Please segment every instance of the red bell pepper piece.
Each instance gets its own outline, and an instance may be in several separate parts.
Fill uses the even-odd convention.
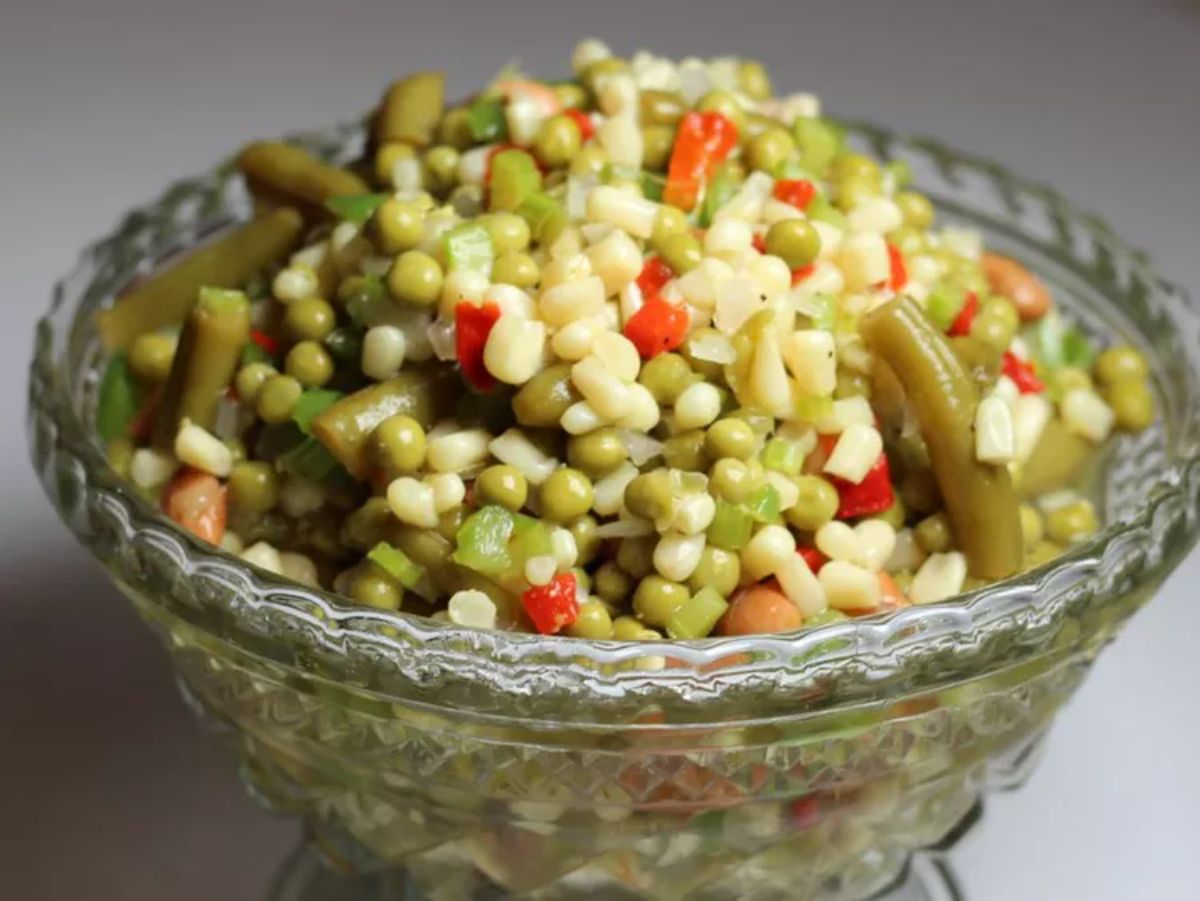
[[[522,604],[538,632],[542,634],[553,634],[570,625],[576,620],[579,610],[575,575],[568,573],[557,574],[547,585],[530,587],[522,596]]]
[[[793,271],[791,278],[791,285],[796,286],[812,275],[816,267],[816,263],[810,263]]]
[[[670,160],[664,195],[665,202],[689,211],[697,201],[702,183],[710,178],[717,167],[738,144],[738,129],[731,120],[716,112],[692,112],[686,114],[680,122]]]
[[[277,339],[261,331],[253,330],[249,334],[250,340],[257,345],[269,356],[273,357],[278,357],[280,349],[279,343]]]
[[[647,299],[658,295],[664,285],[675,276],[673,269],[658,256],[650,256],[644,263],[643,268],[636,281],[643,297]]]
[[[947,333],[950,337],[968,336],[979,309],[979,298],[975,292],[968,292],[962,309],[955,319]]]
[[[572,108],[564,109],[562,113],[568,116],[576,123],[580,131],[582,142],[586,142],[594,135],[595,129],[591,119],[589,115],[581,110]]]
[[[898,247],[889,242],[887,248],[889,256],[890,270],[889,287],[894,291],[901,291],[907,283],[908,279],[907,269],[903,255]]]
[[[803,210],[806,210],[816,194],[816,189],[812,182],[804,179],[784,179],[776,182],[773,192],[774,198]]]
[[[456,353],[460,368],[465,378],[478,390],[487,391],[497,382],[484,365],[484,348],[492,328],[500,316],[500,308],[494,303],[485,303],[480,307],[467,302],[460,302],[456,307]]]
[[[815,548],[811,547],[799,547],[797,552],[805,561],[812,573],[817,574],[827,561],[829,560],[822,552]]]
[[[873,515],[889,509],[895,502],[894,490],[891,483],[889,463],[885,453],[881,453],[875,464],[860,483],[856,484],[834,476],[826,476],[838,491],[840,501],[837,516],[839,520]]]
[[[765,254],[766,252],[765,235],[761,233],[755,233],[752,237],[752,247],[761,254]]]
[[[1036,375],[1032,363],[1021,359],[1010,351],[1006,351],[1002,358],[1002,372],[1014,382],[1021,394],[1035,394],[1043,392],[1046,386]]]
[[[815,795],[808,795],[791,802],[788,819],[792,828],[797,831],[803,832],[813,828],[819,824],[821,817],[820,803]]]
[[[624,326],[624,334],[635,346],[643,358],[651,358],[659,353],[674,350],[682,344],[687,335],[689,320],[687,310],[655,296],[649,298]]]

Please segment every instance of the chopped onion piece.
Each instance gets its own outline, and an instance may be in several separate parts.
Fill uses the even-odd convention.
[[[646,462],[661,454],[663,449],[663,444],[641,431],[621,428],[618,432],[622,442],[629,451],[629,458],[635,465],[640,467]]]

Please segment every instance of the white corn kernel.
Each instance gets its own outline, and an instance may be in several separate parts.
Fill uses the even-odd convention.
[[[803,218],[804,214],[798,207],[772,197],[766,200],[763,205],[761,216],[763,223],[769,226],[778,222],[792,219]]]
[[[856,563],[873,572],[883,569],[893,552],[896,544],[896,530],[888,523],[879,519],[868,519],[858,523],[853,529],[857,546]]]
[[[845,280],[840,269],[832,262],[821,260],[815,266],[813,272],[792,291],[802,297],[811,297],[823,295],[835,297],[841,295],[845,288]]]
[[[558,569],[563,570],[569,569],[575,565],[578,555],[577,544],[574,537],[570,531],[561,527],[555,527],[550,534],[551,546],[554,558],[557,562]]]
[[[596,356],[592,355],[585,358],[572,366],[571,373],[572,382],[595,411],[601,416],[610,420],[616,420],[629,413],[633,405],[632,388],[636,383],[628,384],[612,374]]]
[[[387,497],[389,508],[398,519],[408,524],[424,528],[434,528],[438,522],[438,515],[435,507],[433,489],[412,477],[399,477],[390,483],[387,490]]]
[[[614,164],[641,169],[644,153],[644,139],[636,117],[636,108],[617,115],[611,116],[597,127],[595,138]]]
[[[676,280],[676,284],[684,299],[690,304],[702,309],[713,310],[717,305],[718,296],[721,286],[734,275],[733,269],[725,262],[708,256],[691,270]]]
[[[926,559],[927,554],[916,541],[915,535],[912,529],[906,528],[896,533],[896,539],[892,554],[884,568],[889,572],[894,573],[904,571],[915,572]]]
[[[525,579],[533,586],[544,586],[552,580],[557,570],[557,561],[554,556],[545,555],[530,557],[526,562],[524,570]]]
[[[567,434],[574,435],[582,435],[593,431],[606,424],[605,418],[600,416],[587,401],[579,401],[569,407],[560,418],[560,425]]]
[[[534,141],[539,128],[548,117],[546,109],[538,99],[521,93],[514,93],[509,99],[505,107],[505,116],[508,129],[508,140],[520,147],[529,147]]]
[[[632,463],[625,461],[615,469],[594,483],[594,491],[593,508],[596,513],[602,516],[609,516],[617,513],[622,507],[625,489],[632,480],[639,474],[639,470]]]
[[[834,560],[827,563],[821,568],[818,578],[824,590],[829,607],[844,611],[855,611],[870,610],[878,607],[882,594],[878,576],[865,568],[847,562]]]
[[[288,475],[279,489],[279,505],[284,513],[293,518],[299,518],[319,509],[324,505],[326,498],[325,488],[320,482],[294,475]]]
[[[1053,410],[1049,402],[1038,394],[1021,394],[1013,403],[1013,418],[1016,458],[1019,463],[1027,462],[1039,443],[1044,430],[1053,415]]]
[[[311,587],[319,587],[318,571],[315,564],[311,558],[303,554],[285,551],[279,553],[281,574],[292,580]]]
[[[846,232],[834,225],[823,221],[808,220],[820,238],[820,248],[818,254],[818,261],[829,263],[835,258],[842,245]],[[838,293],[842,283],[840,271],[836,270],[836,266],[831,266],[838,274]],[[818,272],[814,272],[805,283],[812,282]],[[821,290],[828,290],[826,287]]]
[[[278,550],[263,540],[252,545],[241,553],[241,559],[277,575],[283,575],[283,566],[281,556]]]
[[[601,60],[611,57],[611,51],[605,43],[595,38],[585,38],[577,43],[573,50],[571,60],[572,72],[577,76],[582,76],[592,64]]]
[[[927,558],[915,575],[908,593],[910,600],[915,604],[936,603],[958,594],[962,589],[967,574],[966,559],[960,551],[941,554],[934,554]]]
[[[403,331],[393,325],[377,325],[367,331],[363,340],[361,358],[361,367],[363,374],[379,382],[393,377],[398,373],[404,362],[407,342]]]
[[[496,379],[507,384],[520,385],[528,381],[542,368],[546,337],[546,325],[541,321],[505,313],[494,323],[486,341],[483,357],[485,367]]]
[[[708,382],[696,382],[684,389],[677,398],[674,405],[674,414],[676,426],[681,430],[687,430],[704,427],[715,421],[719,415],[721,407],[721,397],[719,389]]]
[[[580,318],[591,317],[604,314],[606,297],[603,281],[597,276],[588,276],[581,279],[562,283],[541,292],[538,301],[538,308],[542,319],[548,324],[555,327],[563,327]]]
[[[134,484],[141,488],[152,489],[164,484],[174,473],[179,464],[172,455],[149,448],[140,448],[135,451],[132,457],[130,467],[130,477]]]
[[[1014,381],[1006,375],[1000,375],[997,380],[989,396],[998,398],[1002,400],[1011,407],[1015,404],[1017,399],[1020,395],[1019,389]]]
[[[228,446],[205,429],[184,418],[174,440],[174,452],[177,459],[183,463],[218,477],[223,478],[229,475],[233,464],[233,456]]]
[[[799,489],[793,480],[781,472],[769,470],[765,474],[766,482],[774,488],[779,497],[781,510],[787,510],[794,506],[799,500]]]
[[[829,559],[847,562],[857,562],[859,555],[859,542],[853,528],[844,522],[834,520],[820,527],[815,534],[814,538],[817,549]]]
[[[574,321],[558,330],[551,340],[551,348],[555,355],[564,361],[578,361],[590,354],[593,343],[601,331],[605,329],[605,325],[599,317],[585,317]]]
[[[874,427],[857,423],[849,426],[841,435],[833,452],[824,466],[824,472],[837,476],[855,484],[861,483],[878,459],[883,450],[882,438]]]
[[[484,429],[469,429],[451,433],[429,440],[427,446],[427,462],[430,468],[438,472],[461,472],[482,461],[486,458],[491,437]]]
[[[448,620],[455,625],[484,629],[492,629],[496,626],[497,612],[495,604],[484,592],[474,589],[458,590],[450,597],[446,611]]]
[[[981,400],[977,408],[974,421],[975,431],[975,455],[978,461],[989,464],[1003,465],[1016,460],[1015,433],[1011,408],[1007,402],[999,397],[989,396]]]
[[[651,200],[633,195],[611,186],[600,185],[595,187],[589,192],[587,200],[587,216],[592,221],[609,223],[624,230],[634,237],[647,238],[651,236],[659,205]]]
[[[497,306],[502,315],[512,315],[520,318],[529,319],[536,318],[537,307],[531,296],[519,287],[507,284],[493,284],[488,287],[486,294],[487,300]]]
[[[483,185],[488,168],[489,160],[496,145],[492,144],[486,144],[471,149],[465,152],[460,156],[457,169],[458,181],[464,185]]]
[[[763,207],[772,194],[775,182],[772,177],[760,171],[754,171],[747,177],[738,190],[716,213],[714,217],[717,221],[732,218],[754,223],[761,219]]]
[[[457,507],[462,504],[466,492],[464,480],[457,473],[442,473],[426,476],[422,481],[432,490],[435,511],[440,514]]]
[[[472,269],[456,269],[446,274],[443,284],[439,307],[439,315],[446,319],[453,319],[459,302],[467,302],[476,305],[481,305],[489,285],[489,279],[482,273]]]
[[[792,415],[793,403],[791,386],[780,350],[778,333],[773,329],[764,329],[759,339],[755,352],[750,373],[750,384],[758,407],[779,418]]]
[[[557,257],[553,257],[542,267],[539,285],[543,291],[560,284],[577,281],[593,274],[592,264],[589,256],[573,248],[570,253],[564,253]]]
[[[682,583],[691,576],[699,564],[706,542],[704,534],[691,535],[667,534],[660,538],[653,553],[653,564],[657,572],[666,579]]]
[[[843,274],[847,288],[852,291],[860,291],[887,280],[890,274],[890,259],[886,243],[881,235],[871,232],[863,232],[848,235],[841,244],[836,255],[836,261]]]
[[[642,291],[636,281],[631,281],[622,287],[618,293],[619,323],[626,324],[641,309],[645,301]]]
[[[967,259],[977,260],[981,257],[983,248],[982,237],[979,232],[972,229],[951,227],[947,227],[942,230],[941,237],[942,243],[945,248],[958,255]]]
[[[817,576],[813,574],[803,557],[794,553],[791,558],[776,569],[775,575],[785,596],[796,606],[804,618],[815,616],[828,608],[826,593]]]
[[[671,523],[671,528],[686,535],[693,535],[702,534],[711,523],[715,515],[715,500],[709,493],[705,492],[683,497],[678,502],[674,518]]]
[[[1102,443],[1111,433],[1115,420],[1115,413],[1095,391],[1084,388],[1077,388],[1066,393],[1061,402],[1061,409],[1064,425],[1073,433],[1081,436],[1096,444]]]
[[[637,348],[627,337],[615,331],[603,331],[596,337],[593,349],[593,353],[610,373],[625,382],[633,382],[637,377],[641,362]]]
[[[903,217],[897,204],[887,197],[873,197],[865,200],[856,206],[847,217],[848,226],[852,232],[872,232],[883,235],[891,232],[903,224]]]
[[[590,247],[585,254],[590,261],[592,272],[600,277],[604,283],[606,294],[610,296],[615,295],[624,286],[637,278],[643,266],[642,252],[635,241],[626,233],[620,229],[612,229],[607,236]]]
[[[761,292],[771,298],[784,294],[790,289],[792,274],[786,263],[781,258],[771,255],[758,255],[747,265],[746,270]]]
[[[627,72],[619,72],[610,75],[602,76],[596,85],[597,103],[601,111],[607,116],[615,117],[629,112],[636,115],[639,96],[637,83],[633,75]]]
[[[272,282],[272,291],[275,298],[282,302],[286,303],[318,296],[319,288],[319,280],[316,272],[312,266],[302,265],[290,265],[279,271]]]
[[[737,258],[752,247],[753,233],[751,226],[745,220],[730,218],[716,221],[710,227],[704,236],[704,251],[706,255],[721,258],[732,256]]]
[[[759,529],[740,553],[743,571],[754,580],[763,578],[774,573],[786,563],[796,552],[795,538],[787,528],[777,525],[766,525]]]
[[[498,460],[519,470],[532,485],[540,485],[559,465],[559,460],[545,453],[532,443],[520,428],[510,428],[489,443],[487,450]]]
[[[661,417],[661,412],[658,405],[650,391],[643,385],[637,382],[633,382],[627,385],[629,393],[629,405],[627,411],[621,416],[616,418],[616,424],[622,427],[644,432],[648,432],[657,425]]]
[[[831,333],[821,330],[799,330],[788,336],[782,348],[783,357],[794,377],[798,387],[805,396],[822,397],[831,394],[836,386],[837,366],[837,356],[834,337]]]

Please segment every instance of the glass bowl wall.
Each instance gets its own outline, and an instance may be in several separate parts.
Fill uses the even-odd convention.
[[[1016,786],[1026,775],[1056,711],[1077,687],[1097,654],[1196,541],[1200,496],[1200,312],[1097,219],[992,163],[867,126],[855,126],[854,139],[887,156],[907,160],[944,219],[979,229],[991,247],[1021,259],[1042,275],[1087,331],[1133,342],[1150,358],[1163,420],[1145,433],[1115,441],[1093,489],[1109,526],[1097,537],[1037,571],[957,600],[800,633],[675,643],[605,643],[464,630],[417,618],[360,610],[255,569],[175,529],[109,471],[89,422],[100,350],[91,315],[132,277],[249,213],[250,203],[230,165],[173,187],[155,203],[131,214],[55,288],[52,309],[39,325],[29,390],[28,438],[38,475],[63,519],[161,638],[177,668],[184,697],[236,744],[251,793],[272,807],[299,814],[326,856],[352,869],[404,870],[403,886],[422,885],[437,899],[506,891],[540,897],[864,899],[899,877],[914,849],[952,842],[989,789]],[[362,145],[358,125],[297,137],[329,159],[350,159]]]

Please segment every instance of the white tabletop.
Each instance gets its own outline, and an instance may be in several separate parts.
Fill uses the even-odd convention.
[[[762,57],[781,86],[816,91],[835,112],[939,136],[956,146],[986,154],[1057,188],[1104,216],[1130,241],[1150,249],[1165,274],[1198,289],[1200,117],[1194,95],[1200,83],[1200,5],[1194,0],[1009,2],[669,3],[431,3],[408,9],[401,3],[174,2],[43,0],[5,11],[0,37],[0,256],[8,326],[0,331],[0,362],[11,390],[1,395],[0,493],[0,792],[6,812],[0,832],[0,872],[7,897],[158,899],[258,898],[298,832],[294,824],[263,815],[242,796],[225,752],[201,740],[176,697],[164,659],[147,630],[55,519],[30,473],[20,424],[33,321],[45,305],[50,281],[69,267],[79,246],[107,231],[126,207],[149,199],[172,178],[200,171],[246,138],[331,122],[369,106],[386,81],[410,68],[449,67],[452,90],[465,91],[517,55],[535,72],[562,71],[575,37],[598,33],[623,53],[644,45],[667,55],[741,53]],[[1200,780],[1194,680],[1200,681],[1198,581],[1200,558],[1194,555],[1113,647],[1058,722],[1042,767],[1022,793],[990,800],[982,825],[953,857],[971,901],[1078,898],[1101,901],[1192,896]]]

